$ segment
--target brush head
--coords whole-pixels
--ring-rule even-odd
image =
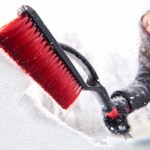
[[[58,54],[56,48],[52,46],[53,38],[51,42],[47,40],[47,39],[36,23],[35,24],[34,20],[24,11],[19,12],[19,16],[8,24],[0,29],[0,47],[3,48],[6,53],[31,77],[49,94],[53,97],[53,98],[62,108],[67,109],[75,100],[81,92],[81,87],[79,83],[71,71],[66,64]]]

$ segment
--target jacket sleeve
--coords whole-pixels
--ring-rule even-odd
[[[140,108],[144,106],[150,102],[150,69],[146,67],[140,66],[138,73],[134,81],[126,88],[120,91],[117,91],[112,94],[111,98],[113,98],[117,96],[121,96],[125,98],[127,101],[130,107],[130,112],[134,112],[133,111]]]

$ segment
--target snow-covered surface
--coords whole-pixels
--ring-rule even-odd
[[[41,150],[48,149],[57,150],[61,149],[78,150],[83,149],[88,150],[93,149],[128,149],[149,149],[150,133],[150,120],[149,118],[150,106],[140,110],[129,116],[129,121],[132,127],[131,134],[134,138],[126,140],[122,137],[115,137],[106,130],[101,119],[101,108],[93,95],[89,92],[83,91],[74,105],[67,111],[62,110],[53,102],[49,96],[44,93],[14,62],[1,50],[0,53],[0,135],[0,149],[8,150],[11,149]],[[114,90],[122,88],[128,85],[133,80],[137,70],[137,63],[139,40],[139,30],[138,23],[142,14],[150,8],[149,0],[144,0],[140,1],[134,0],[115,0],[111,1],[107,0],[104,1],[100,0],[74,0],[41,0],[21,0],[19,1],[14,0],[10,1],[0,1],[0,27],[16,17],[16,10],[23,4],[27,4],[35,8],[57,40],[69,44],[77,49],[88,58],[98,73],[101,82],[108,90],[110,95]]]

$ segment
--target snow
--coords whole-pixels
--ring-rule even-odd
[[[125,139],[120,136],[114,136],[104,127],[101,115],[101,108],[94,95],[87,91],[83,91],[73,106],[67,111],[63,110],[34,82],[2,51],[0,51],[0,110],[0,148],[5,150],[14,149],[38,150],[50,149],[54,150],[65,149],[73,150],[78,149],[94,150],[101,149],[105,150],[110,149],[112,150],[117,148],[121,150],[127,149],[136,150],[149,149],[150,133],[149,127],[150,123],[149,119],[150,105],[130,115],[128,119],[132,128],[130,134],[134,137],[131,139]],[[149,6],[149,0],[144,0],[140,1],[134,0],[117,0],[111,1],[107,0],[103,1],[99,0],[91,1],[93,0],[63,0],[41,0],[21,0],[19,1],[14,0],[10,1],[0,1],[0,19],[1,17],[0,27],[16,17],[16,10],[23,4],[27,4],[35,8],[55,37],[60,41],[68,44],[78,49],[84,56],[88,58],[98,73],[101,82],[107,89],[110,95],[115,90],[125,87],[133,80],[137,70],[138,47],[140,43],[139,36],[139,28],[138,26],[140,18],[144,12],[148,10]]]
[[[30,78],[23,73],[12,61],[6,58],[4,54],[1,53],[1,61],[0,70],[4,70],[0,75],[1,84],[0,85],[1,100],[0,103],[1,108],[0,111],[0,149],[6,149],[4,150],[15,149],[20,149],[25,150],[30,149],[34,150],[34,149],[38,150],[55,149],[59,150],[63,148],[64,149],[88,149],[86,150],[99,149],[89,141],[84,139],[84,135],[77,133],[60,121],[53,115],[48,112],[38,101],[35,102],[26,95],[24,94],[26,89],[28,88],[30,82]]]

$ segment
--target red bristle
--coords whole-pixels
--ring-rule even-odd
[[[63,62],[59,56],[58,56],[53,47],[50,43],[48,43],[43,35],[38,29],[32,20],[27,16],[19,16],[18,18],[6,25],[0,29],[0,45],[5,51],[7,53],[12,57],[14,61],[32,77],[36,82],[40,84],[43,89],[50,94],[57,103],[62,107],[66,109],[72,104],[80,93],[81,89],[81,87],[74,77],[71,72]]]

